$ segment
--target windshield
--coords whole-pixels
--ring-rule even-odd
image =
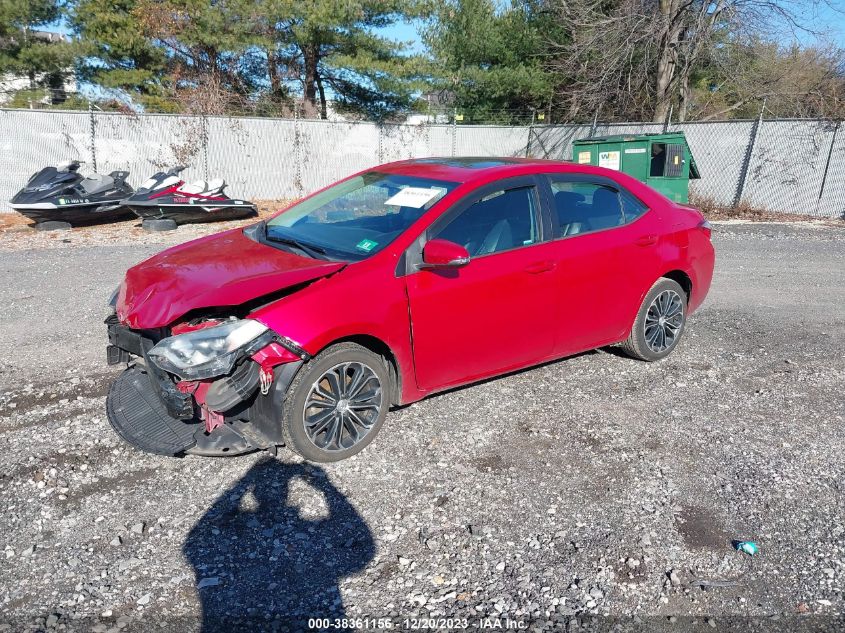
[[[435,180],[403,175],[369,172],[337,184],[291,207],[281,214],[267,222],[267,239],[296,246],[306,252],[324,254],[329,257],[352,260],[363,259],[381,250],[389,244],[447,193],[456,187],[458,183]]]

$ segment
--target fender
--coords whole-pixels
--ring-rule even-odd
[[[401,391],[398,404],[405,404],[422,398],[426,392],[418,390],[412,354],[410,320],[404,279],[389,277],[377,288],[371,288],[366,281],[366,267],[355,263],[340,272],[251,313],[250,317],[260,321],[281,335],[294,341],[311,355],[315,356],[332,344],[341,341],[365,337],[378,341],[389,351],[396,363]],[[337,319],[337,311],[344,312],[344,319]]]

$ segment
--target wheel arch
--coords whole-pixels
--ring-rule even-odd
[[[644,300],[651,289],[660,279],[665,278],[671,279],[680,285],[687,297],[687,305],[689,305],[692,297],[693,283],[689,274],[681,268],[673,268],[657,276],[651,284],[641,292],[639,302],[631,315],[630,314],[627,321],[631,327],[627,327],[624,333],[625,337],[629,336],[635,320]]]
[[[389,345],[379,338],[375,336],[367,334],[354,334],[335,339],[323,346],[318,353],[320,353],[326,349],[335,345],[348,342],[355,343],[384,358],[388,368],[391,378],[392,386],[392,392],[390,398],[392,405],[398,405],[402,404],[402,372],[397,359],[396,355]]]
[[[687,304],[689,304],[692,298],[693,285],[692,280],[688,273],[680,269],[673,269],[661,275],[661,277],[670,279],[678,283],[685,292],[687,300]]]

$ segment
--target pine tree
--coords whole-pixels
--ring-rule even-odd
[[[58,36],[48,39],[40,29],[56,23],[62,14],[57,0],[0,0],[0,76],[26,76],[29,80],[29,91],[37,95],[49,94],[51,102],[64,100],[62,89],[73,61],[73,52],[71,44]]]
[[[546,52],[545,36],[556,27],[529,3],[523,2],[504,8],[495,0],[450,0],[437,3],[422,36],[432,56],[433,87],[451,95],[453,103],[469,122],[526,123],[533,110],[547,110],[556,78],[544,68],[543,62]]]
[[[136,0],[76,0],[71,4],[69,22],[79,40],[78,44],[79,56],[77,64],[80,78],[113,92],[124,95],[137,104],[154,111],[172,111],[179,108],[172,98],[171,86],[166,75],[167,59],[166,51],[151,40],[144,32]]]

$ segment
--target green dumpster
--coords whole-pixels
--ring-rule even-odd
[[[675,202],[688,203],[688,190],[689,180],[701,177],[683,132],[631,135],[622,135],[581,139],[573,143],[573,160],[580,164],[589,164],[619,170],[645,183]]]

